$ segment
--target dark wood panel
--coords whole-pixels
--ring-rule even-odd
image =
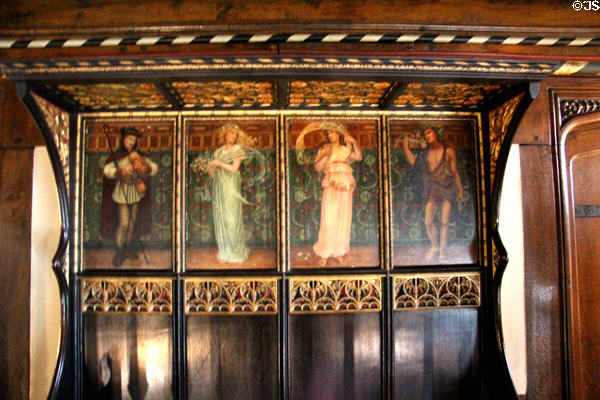
[[[44,144],[42,135],[25,107],[17,96],[15,89],[15,85],[12,81],[5,79],[0,79],[0,92],[2,96],[0,103],[1,110],[0,115],[0,147],[5,148],[30,148],[36,146],[40,146]]]
[[[538,144],[549,145],[557,143],[556,134],[555,118],[553,116],[552,102],[555,101],[554,96],[562,98],[598,98],[600,95],[600,83],[599,79],[587,78],[550,77],[541,82],[539,92],[524,115],[520,122],[514,138],[513,143],[518,144]]]
[[[572,288],[577,290],[570,296],[574,304],[570,307],[572,334],[573,389],[576,393],[576,399],[600,399],[600,372],[598,365],[600,358],[600,315],[598,311],[600,304],[600,270],[598,266],[600,262],[600,246],[598,242],[600,235],[600,218],[595,218],[578,218],[575,223],[576,244],[575,249],[576,253],[577,267],[576,275],[571,277]]]
[[[30,298],[31,201],[32,185],[33,150],[0,150],[0,277],[0,302],[3,311],[0,315],[0,395],[3,399],[29,399],[29,382]]]
[[[329,399],[360,400],[381,398],[381,360],[380,317],[379,313],[359,313],[355,314],[319,315],[290,315],[290,379],[291,383],[290,398],[294,400]]]
[[[520,146],[522,182],[525,282],[527,369],[527,398],[531,400],[537,399],[541,400],[562,398],[563,389],[562,380],[563,369],[562,365],[563,353],[561,325],[561,291],[559,270],[561,265],[560,260],[558,237],[554,163],[555,159],[550,146]]]
[[[443,0],[435,2],[412,2],[409,7],[382,0],[347,2],[332,0],[293,0],[265,6],[255,1],[233,0],[224,1],[214,0],[203,1],[183,0],[175,2],[147,1],[142,4],[133,0],[79,1],[74,5],[68,2],[58,3],[48,0],[23,0],[2,5],[0,20],[4,29],[19,29],[25,33],[27,28],[42,30],[46,28],[84,30],[91,27],[114,27],[173,24],[191,24],[196,27],[213,23],[225,24],[266,22],[275,23],[292,21],[298,24],[307,21],[326,23],[336,22],[350,24],[362,24],[366,22],[391,23],[403,22],[420,25],[435,24],[462,24],[474,27],[481,25],[511,26],[528,25],[535,27],[545,27],[549,31],[551,27],[598,28],[595,12],[575,12],[571,7],[551,0],[540,1],[533,3],[527,0],[517,0],[509,2],[470,1],[464,0]]]
[[[597,337],[600,333],[600,315],[597,311],[600,305],[600,293],[597,288],[600,283],[600,271],[598,267],[600,260],[600,218],[593,216],[578,217],[573,211],[579,205],[588,205],[592,207],[600,204],[600,185],[595,184],[600,173],[600,113],[575,119],[564,131],[567,135],[563,152],[565,160],[563,165],[568,175],[564,186],[567,200],[566,225],[567,262],[566,289],[568,310],[570,363],[570,384],[572,397],[577,400],[600,398],[600,373],[598,369],[598,359],[600,359],[600,342]]]
[[[478,374],[479,358],[478,309],[447,309],[445,310],[427,310],[395,312],[393,316],[394,342],[393,360],[394,370],[393,397],[398,400],[449,399],[481,399],[481,382]]]
[[[189,316],[187,320],[187,373],[188,393],[189,399],[226,399],[265,400],[278,398],[278,335],[277,316]]]
[[[165,400],[173,398],[172,325],[171,316],[147,315],[84,315],[84,367],[83,376],[84,382],[83,399],[148,399]]]

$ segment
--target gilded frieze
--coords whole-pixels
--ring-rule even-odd
[[[471,84],[465,83],[409,83],[400,93],[394,103],[396,107],[422,107],[435,105],[437,107],[474,108],[487,98],[499,91],[501,87],[497,85]]]
[[[449,274],[440,274],[398,275],[393,277],[394,310],[400,310],[420,308],[476,307],[480,306],[480,275],[477,273],[469,273],[461,274],[451,273]]]
[[[219,106],[228,107],[248,107],[255,106],[266,107],[271,106],[274,102],[274,84],[271,82],[259,82],[245,81],[241,82],[231,81],[205,82],[178,82],[171,83],[172,91],[181,101],[186,108],[197,107],[207,108]]]
[[[330,313],[353,312],[381,312],[382,297],[381,292],[381,277],[375,276],[352,276],[350,277],[307,277],[290,279],[290,313]]]
[[[92,278],[90,279],[82,279],[81,289],[82,309],[83,313],[149,313],[170,314],[172,310],[172,283],[170,279],[138,278]]]
[[[388,82],[367,81],[363,82],[341,81],[292,81],[289,87],[289,102],[290,106],[307,106],[311,107],[324,106],[330,107],[348,105],[354,107],[375,107],[391,84]]]
[[[185,281],[185,310],[187,315],[198,314],[277,314],[278,306],[278,282],[276,278],[209,278],[205,279],[190,279]]]
[[[103,83],[89,84],[59,84],[55,89],[59,94],[77,103],[82,108],[88,110],[113,109],[163,108],[171,108],[170,104],[153,83]]]

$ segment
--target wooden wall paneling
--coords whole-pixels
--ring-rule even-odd
[[[516,144],[547,145],[556,144],[556,130],[559,122],[553,114],[553,103],[557,97],[575,98],[579,97],[588,98],[591,96],[600,99],[600,80],[592,78],[547,77],[540,84],[540,89],[538,94],[521,120],[513,141]]]
[[[141,399],[146,398],[174,399],[173,364],[172,359],[173,345],[171,327],[171,315],[151,315],[129,314],[120,314],[84,315],[84,339],[85,347],[83,375],[84,385],[83,398],[117,399],[124,398]]]
[[[350,313],[346,314],[322,314],[290,315],[290,340],[290,400],[343,399],[349,400],[376,399],[382,398],[381,375],[381,349],[380,321],[381,317],[379,313]]]
[[[258,400],[279,399],[278,340],[278,319],[276,315],[249,315],[243,316],[211,315],[187,316],[187,391],[190,399],[239,399]]]
[[[53,134],[27,85],[21,82],[15,85],[17,95],[21,97],[23,102],[30,114],[31,118],[39,129],[49,155],[52,166],[57,187],[61,221],[61,233],[57,250],[53,257],[51,267],[57,279],[61,301],[61,331],[58,358],[50,391],[49,398],[53,399],[62,394],[71,392],[70,387],[73,383],[70,379],[62,380],[64,368],[72,368],[68,364],[72,356],[72,346],[68,346],[67,339],[72,334],[70,319],[71,304],[69,298],[69,289],[67,277],[68,272],[63,271],[69,238],[70,226],[66,180],[58,149],[54,140]],[[29,179],[30,183],[33,176],[30,173]]]
[[[16,94],[15,83],[7,79],[0,79],[0,91],[2,95],[0,98],[0,147],[5,148],[31,148],[35,146],[40,146],[45,144],[38,128],[25,107]]]
[[[0,350],[0,392],[3,398],[19,400],[29,398],[29,383],[30,295],[31,208],[33,160],[33,149],[9,150],[0,150],[0,276],[0,303],[3,309],[0,319]]]
[[[525,0],[519,0],[509,3],[491,3],[486,1],[444,0],[434,3],[410,3],[410,6],[380,0],[352,3],[329,0],[313,1],[293,0],[273,6],[241,0],[195,2],[191,0],[183,0],[175,3],[155,1],[140,3],[112,0],[100,4],[80,2],[75,8],[69,3],[57,4],[51,0],[24,0],[3,5],[1,22],[4,30],[28,34],[31,28],[40,32],[71,29],[79,33],[94,30],[106,33],[119,33],[127,26],[134,33],[157,30],[166,25],[192,28],[216,24],[213,30],[231,32],[231,25],[238,23],[253,24],[265,30],[270,26],[283,25],[289,20],[299,25],[307,21],[318,23],[332,27],[341,26],[360,26],[382,24],[413,24],[416,30],[418,26],[449,25],[446,29],[454,27],[459,23],[475,31],[479,26],[492,25],[508,30],[515,30],[520,26],[528,26],[533,30],[559,31],[561,27],[585,28],[590,29],[597,28],[597,17],[594,12],[575,12],[571,7],[548,1],[535,4],[535,12],[532,12],[532,3]],[[332,24],[332,15],[338,22]]]
[[[536,83],[530,83],[522,89],[526,91],[504,104],[514,103],[514,107],[509,120],[505,120],[506,125],[499,145],[492,143],[499,138],[491,138],[491,152],[490,157],[493,164],[492,169],[492,185],[489,215],[489,228],[492,241],[492,253],[493,275],[488,273],[488,277],[491,277],[490,299],[494,329],[496,330],[496,345],[489,355],[492,363],[490,371],[492,379],[495,383],[491,387],[493,398],[504,399],[517,399],[517,394],[511,379],[506,357],[502,327],[501,308],[501,290],[502,280],[508,261],[508,255],[498,231],[499,217],[499,205],[507,159],[513,139],[520,121],[537,92],[539,88]]]
[[[482,399],[479,354],[479,310],[475,308],[444,309],[397,311],[393,313],[394,346],[393,350],[394,364],[394,389],[393,398],[399,400],[444,399]]]
[[[563,372],[562,313],[562,294],[560,268],[561,263],[560,234],[557,223],[559,213],[557,209],[556,170],[556,157],[551,146],[521,145],[520,150],[521,164],[524,243],[526,326],[527,372],[527,398],[531,400],[554,399],[562,398],[564,389],[563,384]]]
[[[600,300],[597,288],[600,281],[600,274],[598,268],[600,227],[599,223],[600,187],[595,184],[600,170],[600,111],[591,114],[574,118],[571,122],[567,123],[560,134],[561,175],[562,179],[561,186],[563,192],[565,233],[565,273],[566,329],[568,349],[569,394],[575,399],[594,399],[600,397],[600,384],[597,363],[600,353],[600,343],[597,338],[600,331],[600,319],[597,312]]]

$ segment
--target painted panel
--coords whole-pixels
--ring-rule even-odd
[[[378,147],[379,127],[379,118],[339,118],[326,120],[314,118],[292,117],[285,122],[287,140],[289,148],[288,162],[289,186],[289,223],[290,263],[293,268],[328,267],[380,267],[379,252],[380,224],[379,201],[380,180]]]
[[[186,119],[186,123],[186,219],[186,269],[275,269],[277,265],[277,230],[278,212],[277,155],[276,148],[278,121],[273,117],[223,118],[208,118]]]
[[[422,117],[390,118],[388,122],[390,149],[391,201],[393,251],[392,262],[394,266],[453,264],[471,264],[479,262],[478,229],[478,204],[477,131],[477,127],[473,118],[453,118],[436,115]]]
[[[155,119],[145,118],[137,119],[125,118],[121,119],[94,119],[85,121],[85,137],[83,183],[83,226],[82,237],[84,269],[171,269],[173,265],[172,253],[174,184],[173,178],[175,139],[175,121],[171,119]],[[127,140],[133,140],[134,144],[127,144]]]

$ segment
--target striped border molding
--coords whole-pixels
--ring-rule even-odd
[[[191,278],[185,280],[185,311],[187,315],[218,314],[238,315],[251,314],[278,314],[278,278]]]
[[[544,62],[505,61],[473,59],[450,59],[399,57],[353,57],[349,56],[333,57],[320,56],[316,57],[300,56],[230,56],[218,57],[209,56],[205,57],[171,57],[110,59],[56,60],[24,60],[6,59],[0,60],[0,68],[6,75],[60,74],[58,73],[83,74],[92,74],[118,72],[131,73],[153,73],[157,71],[174,72],[196,72],[200,73],[230,71],[276,73],[284,73],[298,71],[331,71],[387,73],[413,72],[436,73],[523,74],[545,76],[559,69],[563,63],[552,61]]]
[[[462,308],[467,307],[479,307],[481,302],[480,285],[480,273],[449,273],[447,274],[431,274],[397,275],[393,277],[394,309],[396,311],[415,309]]]
[[[430,34],[398,33],[386,34],[369,33],[367,34],[345,33],[273,33],[271,34],[242,34],[182,35],[119,37],[65,38],[30,39],[0,39],[0,49],[25,49],[132,46],[195,44],[261,43],[433,43],[516,45],[547,46],[600,46],[600,37],[554,37],[532,36],[496,36],[474,35]]]
[[[171,279],[149,278],[126,278],[81,278],[81,303],[83,313],[119,313],[172,314],[172,283]]]

